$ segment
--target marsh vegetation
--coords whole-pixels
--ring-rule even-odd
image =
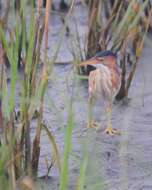
[[[43,189],[62,190],[73,189],[80,190],[84,189],[91,190],[111,190],[152,189],[152,169],[151,165],[152,125],[152,91],[150,86],[152,79],[151,73],[152,43],[151,37],[152,27],[152,2],[148,0],[108,0],[89,0],[85,1],[77,0],[66,1],[62,0],[31,1],[25,0],[0,0],[0,189],[13,190],[30,190]],[[94,117],[100,124],[99,129],[87,129],[88,101],[87,81],[89,72],[94,68],[86,68],[80,69],[79,64],[83,61],[94,56],[98,51],[110,50],[117,53],[117,60],[121,73],[121,86],[116,98],[112,120],[114,127],[121,130],[121,136],[109,136],[102,133],[105,122],[105,113],[102,104],[102,100],[96,102],[93,111]]]

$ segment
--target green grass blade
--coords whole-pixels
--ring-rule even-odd
[[[68,119],[65,135],[65,140],[64,149],[63,162],[61,167],[60,184],[59,190],[67,190],[68,180],[68,163],[71,147],[71,145],[72,141],[71,142],[72,136],[72,130],[74,125],[73,120],[72,105],[70,105],[70,107]]]
[[[84,157],[82,163],[81,164],[80,171],[80,175],[79,176],[77,185],[76,190],[83,190],[84,189],[85,181],[86,171],[88,163],[88,154],[86,153],[84,153]]]

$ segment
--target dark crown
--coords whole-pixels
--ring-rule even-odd
[[[108,50],[107,51],[103,51],[96,53],[95,57],[101,57],[112,56],[116,58],[117,58],[117,57],[116,53],[111,52],[113,51]]]

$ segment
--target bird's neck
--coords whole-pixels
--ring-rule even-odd
[[[103,62],[104,65],[111,69],[117,69],[116,62],[117,61],[112,61],[110,62]]]

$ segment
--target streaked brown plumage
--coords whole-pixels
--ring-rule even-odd
[[[111,135],[117,133],[117,131],[112,128],[111,118],[112,110],[112,102],[120,87],[121,81],[121,76],[119,72],[118,67],[116,63],[116,55],[110,51],[104,51],[106,52],[101,52],[99,53],[94,57],[88,60],[81,63],[80,66],[91,65],[93,65],[96,69],[90,72],[89,77],[88,85],[89,87],[89,101],[91,105],[92,99],[93,98],[99,96],[101,96],[105,103],[106,103],[106,107],[108,116],[108,125],[105,131],[105,132],[110,134]],[[92,124],[92,118],[89,122],[89,126],[93,125]]]

